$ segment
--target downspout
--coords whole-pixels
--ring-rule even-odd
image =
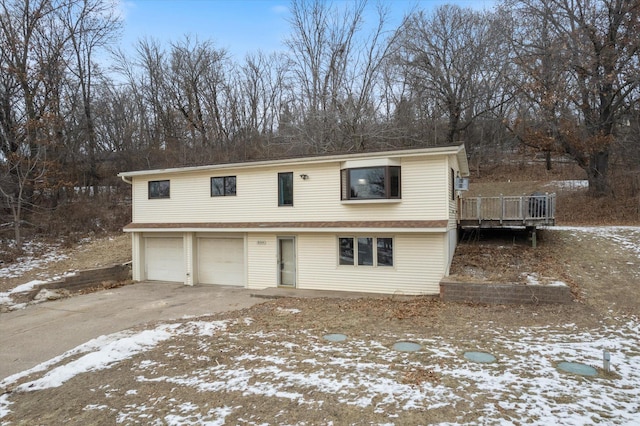
[[[132,179],[127,177],[128,176],[122,175],[120,176],[122,180],[126,183],[130,185],[132,185]]]

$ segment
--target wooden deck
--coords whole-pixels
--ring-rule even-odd
[[[516,227],[535,228],[539,226],[555,226],[555,212],[556,194],[537,194],[535,195],[460,198],[458,223],[461,228],[499,228]]]

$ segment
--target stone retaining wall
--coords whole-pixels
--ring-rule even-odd
[[[112,266],[80,271],[76,272],[74,275],[63,278],[62,280],[45,283],[38,286],[38,291],[44,288],[49,289],[65,289],[69,291],[75,291],[94,286],[103,282],[112,281],[118,282],[129,279],[131,269],[130,264],[118,264]]]
[[[569,286],[550,286],[540,285],[518,284],[474,283],[449,281],[443,280],[440,284],[440,297],[442,301],[496,304],[546,304],[551,303],[564,304],[571,303],[573,300]]]

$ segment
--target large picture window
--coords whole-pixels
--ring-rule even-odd
[[[397,199],[401,198],[400,166],[378,166],[376,167],[352,168],[342,170],[341,178],[342,180],[342,190],[341,199],[346,200],[371,199]]]
[[[278,173],[278,206],[293,206],[293,172],[288,172],[284,173]]]
[[[159,180],[157,181],[148,181],[148,199],[155,199],[170,198],[170,180]]]
[[[226,176],[224,177],[211,177],[211,196],[236,196],[236,176]]]
[[[338,261],[339,265],[364,266],[393,266],[393,238],[389,237],[338,237],[339,260]]]

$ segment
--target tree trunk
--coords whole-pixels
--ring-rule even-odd
[[[552,170],[551,152],[552,151],[548,150],[545,152],[545,156],[546,170],[548,171]]]
[[[589,186],[589,193],[592,195],[597,197],[609,195],[612,193],[608,177],[609,157],[609,150],[592,153],[589,157],[588,167],[586,169]]]

